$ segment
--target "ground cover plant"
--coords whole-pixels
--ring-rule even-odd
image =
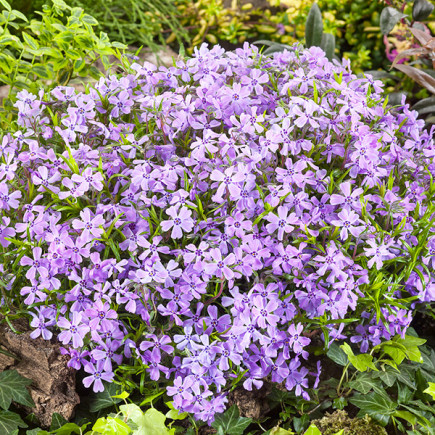
[[[391,109],[381,97],[381,83],[370,78],[359,78],[351,72],[348,61],[331,63],[317,46],[304,51],[299,45],[268,58],[247,44],[234,52],[200,46],[191,59],[179,60],[170,68],[133,64],[121,77],[111,76],[82,93],[66,86],[36,95],[23,91],[18,94],[18,131],[3,136],[1,143],[0,187],[1,311],[6,321],[29,312],[33,337],[58,338],[70,358],[69,366],[86,371],[83,384],[99,393],[107,382],[116,382],[127,392],[146,384],[164,391],[173,408],[216,426],[216,414],[226,410],[228,391],[240,385],[247,390],[259,389],[266,380],[281,385],[295,396],[310,401],[309,389],[318,387],[322,357],[335,341],[341,343],[350,363],[359,371],[375,370],[384,353],[393,355],[388,365],[395,367],[406,357],[412,360],[416,355],[404,345],[413,341],[406,333],[415,310],[435,300],[433,275],[434,247],[432,232],[434,219],[433,139],[406,104]],[[415,428],[433,424],[433,415],[415,420]],[[390,422],[374,412],[380,425]],[[369,397],[384,399],[378,391]]]

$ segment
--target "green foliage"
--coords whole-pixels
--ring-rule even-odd
[[[12,403],[12,401],[29,407],[33,407],[34,403],[26,387],[32,383],[32,381],[19,375],[16,370],[7,370],[0,373],[0,407],[7,411]]]
[[[245,429],[250,425],[252,421],[250,418],[240,417],[239,411],[236,405],[229,407],[224,413],[215,415],[215,420],[212,424],[212,427],[216,429],[218,435],[222,435],[226,434],[231,435],[242,435]]]
[[[113,383],[106,383],[104,391],[98,393],[94,393],[91,397],[89,404],[89,408],[90,412],[97,412],[103,409],[109,408],[115,405],[120,402],[121,402],[122,398],[116,397],[119,390],[119,386]]]
[[[37,17],[29,21],[24,14],[17,10],[11,8],[7,0],[3,0],[0,5],[0,83],[10,86],[8,98],[4,98],[2,110],[0,112],[0,129],[9,130],[15,117],[15,110],[13,104],[17,92],[24,90],[37,94],[41,88],[49,89],[58,85],[66,85],[73,79],[79,77],[90,77],[99,78],[101,74],[94,64],[100,59],[105,68],[109,68],[109,56],[117,53],[116,48],[126,48],[123,44],[111,42],[106,34],[101,32],[98,37],[93,28],[98,25],[97,20],[80,8],[70,6],[62,0],[51,0],[50,5],[44,5],[42,11],[37,13]]]
[[[32,381],[19,375],[17,371],[13,370],[6,370],[0,373],[0,407],[3,408],[0,412],[0,433],[3,435],[14,435],[18,433],[18,428],[26,428],[27,425],[18,414],[9,410],[12,402],[31,407],[33,407],[34,403],[26,387],[31,384]]]
[[[173,1],[169,0],[72,0],[69,4],[82,8],[95,17],[98,21],[98,29],[107,33],[109,38],[119,40],[126,44],[140,46],[142,45],[157,49],[156,39],[161,44],[165,44],[165,39],[172,33],[174,38],[180,43],[188,41],[188,36],[186,31],[181,25],[177,17],[177,11]],[[163,32],[163,26],[167,31]]]

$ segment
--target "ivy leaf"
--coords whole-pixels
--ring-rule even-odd
[[[53,413],[50,427],[50,431],[55,431],[60,428],[65,424],[69,422],[63,417],[63,416],[58,413]]]
[[[305,435],[322,435],[321,431],[314,425],[310,425],[310,426],[304,434]]]
[[[424,393],[431,395],[434,400],[435,400],[435,383],[429,382],[429,387],[424,390]]]
[[[392,31],[394,27],[401,19],[406,17],[406,14],[404,14],[392,7],[387,7],[382,10],[380,17],[380,26],[382,34],[387,35]]]
[[[122,400],[118,397],[112,397],[119,393],[119,387],[115,384],[112,383],[108,384],[106,382],[104,391],[94,395],[89,406],[90,412],[96,412],[103,409],[110,407],[120,402]]]
[[[121,405],[120,409],[127,421],[132,421],[135,425],[135,430],[133,431],[133,435],[170,435],[174,433],[175,429],[168,429],[165,424],[166,416],[154,408],[150,408],[144,414],[138,405],[133,404]]]
[[[393,402],[389,397],[384,394],[374,393],[370,393],[366,395],[357,394],[349,400],[351,403],[360,409],[359,416],[363,417],[366,414],[378,421],[381,425],[386,426],[391,416],[397,408],[397,403]]]
[[[10,434],[17,430],[18,427],[22,428],[26,428],[27,426],[18,414],[8,411],[0,411],[0,433],[6,435]]]
[[[376,367],[373,362],[373,356],[368,354],[353,355],[354,354],[350,346],[346,343],[345,343],[339,347],[344,351],[352,365],[359,371],[363,372],[369,369],[369,368],[375,371],[379,371]]]
[[[8,409],[12,401],[14,401],[22,405],[30,407],[34,407],[35,405],[26,387],[32,383],[32,381],[19,375],[16,370],[7,370],[0,373],[0,407],[6,410]]]
[[[66,423],[58,429],[55,432],[56,435],[68,435],[75,434],[80,435],[84,433],[84,428],[91,423],[87,423],[81,427],[74,423]]]
[[[355,380],[348,382],[348,386],[353,389],[363,394],[366,394],[377,387],[377,385],[372,373],[369,373],[365,372],[358,375]]]
[[[338,364],[345,367],[348,362],[348,359],[345,353],[336,343],[332,343],[329,348],[327,355],[331,360]]]
[[[99,418],[93,426],[92,430],[97,432],[103,435],[111,435],[115,434],[120,435],[130,435],[131,431],[130,427],[120,419],[108,416],[107,419],[105,417]]]
[[[240,417],[239,411],[237,405],[233,405],[223,413],[217,414],[214,421],[211,426],[218,430],[222,427],[223,433],[230,435],[242,435],[244,430],[251,424],[252,420],[251,418]]]

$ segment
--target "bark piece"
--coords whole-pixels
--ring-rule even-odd
[[[59,343],[47,341],[40,338],[34,340],[30,337],[30,333],[27,322],[23,319],[14,323],[14,327],[23,334],[16,334],[5,324],[0,324],[0,347],[11,354],[15,355],[16,359],[0,353],[0,370],[13,369],[17,370],[19,374],[34,381],[29,389],[36,406],[31,410],[39,420],[42,427],[46,428],[50,426],[52,415],[55,411],[68,420],[73,416],[74,409],[80,400],[75,388],[75,370],[67,367],[68,357],[60,354]]]

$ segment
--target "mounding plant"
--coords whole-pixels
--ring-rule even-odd
[[[165,390],[175,408],[209,423],[226,408],[228,390],[241,384],[248,390],[260,387],[266,377],[307,399],[309,387],[317,386],[321,369],[318,354],[325,354],[333,341],[354,342],[363,354],[398,335],[404,338],[415,309],[435,300],[433,266],[435,262],[433,158],[435,151],[431,134],[423,129],[424,122],[404,104],[391,109],[381,96],[382,85],[371,78],[359,78],[350,71],[348,61],[331,63],[317,46],[304,51],[299,45],[267,58],[248,44],[234,52],[202,45],[189,60],[179,60],[170,68],[133,64],[122,77],[111,76],[80,93],[67,86],[36,95],[23,91],[18,94],[19,130],[2,137],[0,151],[0,269],[1,311],[6,322],[18,313],[29,312],[34,337],[52,338],[55,333],[71,358],[69,366],[86,371],[84,386],[103,391],[103,381],[120,383],[125,391],[149,385]]]

